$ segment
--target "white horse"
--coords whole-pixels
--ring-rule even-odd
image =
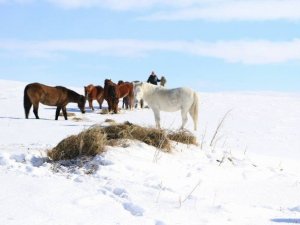
[[[194,124],[194,130],[197,130],[198,116],[198,111],[199,103],[198,96],[196,92],[188,88],[182,88],[168,89],[155,85],[149,83],[141,82],[134,84],[134,89],[135,95],[137,99],[144,99],[148,103],[149,107],[153,110],[155,118],[156,126],[158,128],[160,128],[160,111],[172,112],[181,110],[182,122],[181,130],[183,129],[187,121],[187,113],[189,112],[193,120]]]

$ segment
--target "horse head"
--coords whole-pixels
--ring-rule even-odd
[[[107,85],[111,83],[112,83],[111,79],[105,79],[104,84]]]
[[[84,91],[85,95],[84,95],[86,99],[87,99],[91,92],[94,86],[93,84],[88,84],[90,85],[84,86]]]
[[[142,99],[143,99],[143,82],[137,82],[132,84],[134,84],[134,91],[135,99],[139,101]]]
[[[77,103],[78,103],[78,107],[84,115],[85,112],[85,106],[86,100],[85,96],[81,95],[80,96]]]

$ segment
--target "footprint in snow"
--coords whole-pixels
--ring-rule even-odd
[[[165,223],[159,220],[156,220],[155,223],[155,225],[167,225]]]
[[[0,154],[0,165],[2,166],[6,166],[9,162],[9,156],[8,156],[4,154]]]
[[[130,203],[126,202],[128,203],[123,203],[123,205],[124,209],[128,211],[134,216],[143,216],[144,210],[144,209],[139,206],[129,202]]]
[[[121,198],[128,198],[128,194],[126,190],[122,188],[115,188],[113,191],[113,193]]]

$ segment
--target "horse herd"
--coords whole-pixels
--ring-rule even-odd
[[[94,110],[92,101],[96,99],[101,110],[103,101],[106,100],[108,105],[109,112],[118,113],[119,98],[123,98],[123,106],[127,109],[134,109],[136,101],[140,102],[142,109],[144,99],[148,104],[148,105],[153,111],[157,128],[160,128],[160,111],[174,112],[175,111],[181,110],[182,122],[181,128],[183,128],[187,121],[187,114],[190,114],[194,123],[194,129],[197,130],[198,116],[198,96],[196,92],[188,88],[180,88],[170,89],[144,82],[134,81],[136,82],[126,82],[120,81],[116,84],[109,79],[105,79],[104,84],[104,88],[100,86],[89,85],[84,87],[84,96],[79,94],[74,91],[62,86],[57,86],[53,87],[38,83],[31,83],[27,85],[24,90],[24,100],[25,118],[28,119],[29,113],[32,106],[33,106],[33,112],[36,118],[39,119],[38,112],[39,103],[51,106],[56,106],[55,120],[57,121],[61,110],[66,121],[67,119],[66,105],[71,102],[77,103],[79,108],[82,113],[85,113],[85,107],[86,99],[89,103],[89,107]]]

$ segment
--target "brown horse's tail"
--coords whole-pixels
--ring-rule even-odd
[[[32,103],[30,99],[27,90],[28,92],[29,85],[27,85],[24,90],[24,101],[23,101],[25,113],[25,118],[28,119],[29,114],[32,104]]]

